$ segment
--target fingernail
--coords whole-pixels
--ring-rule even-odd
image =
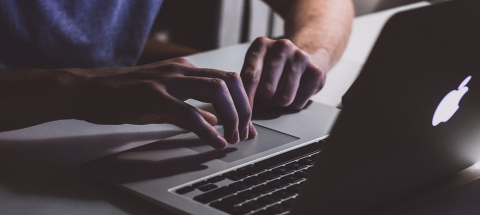
[[[250,133],[252,137],[256,137],[258,134],[258,133],[253,124],[253,123],[250,122],[249,126],[250,128]]]
[[[233,143],[238,143],[240,138],[239,137],[238,129],[237,131],[236,129],[233,135]]]
[[[243,129],[241,139],[242,141],[247,139],[248,138],[248,134],[249,126],[247,126]]]
[[[223,135],[217,135],[218,139],[220,140],[218,146],[217,145],[216,149],[220,149],[221,150],[225,149],[227,145],[227,141],[221,136]]]

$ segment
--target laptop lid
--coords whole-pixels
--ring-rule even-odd
[[[433,185],[442,179],[480,161],[480,70],[479,66],[480,32],[478,28],[480,0],[458,0],[452,2],[401,13],[396,15],[387,23],[359,77],[343,98],[343,109],[322,152],[318,158],[314,168],[309,174],[308,179],[299,196],[294,211],[300,214],[371,214],[394,205],[398,202],[410,197],[420,190]]]

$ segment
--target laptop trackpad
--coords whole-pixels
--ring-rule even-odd
[[[227,162],[232,162],[255,154],[298,140],[299,138],[283,133],[273,130],[258,125],[254,125],[259,135],[256,138],[249,140],[242,141],[233,145],[229,143],[228,148],[236,148],[237,150],[229,153],[224,157],[218,159]],[[195,135],[190,137],[184,138],[194,141],[198,141],[200,144],[192,144],[195,146],[186,147],[195,151],[200,153],[215,150],[211,147],[198,138],[199,137]],[[223,135],[223,126],[217,130]]]

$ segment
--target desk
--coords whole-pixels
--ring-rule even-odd
[[[0,133],[0,214],[171,214],[163,209],[109,185],[83,175],[79,167],[81,163],[117,152],[125,150],[185,132],[177,127],[170,125],[155,125],[137,126],[129,125],[107,126],[93,125],[85,122],[72,120],[64,120],[44,124],[21,130]],[[395,12],[429,4],[424,2],[417,4],[411,5],[357,18],[354,23],[352,36],[348,47],[341,64],[333,69],[327,78],[327,84],[322,92],[315,96],[313,100],[327,104],[338,105],[340,98],[357,76],[383,24]],[[191,56],[187,58],[196,65],[200,67],[206,67],[239,72],[241,67],[248,44],[244,44]]]

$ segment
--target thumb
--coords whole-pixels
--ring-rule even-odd
[[[218,120],[216,116],[213,114],[207,111],[200,109],[197,108],[202,117],[211,125],[214,126],[212,125],[216,125],[218,124]]]

